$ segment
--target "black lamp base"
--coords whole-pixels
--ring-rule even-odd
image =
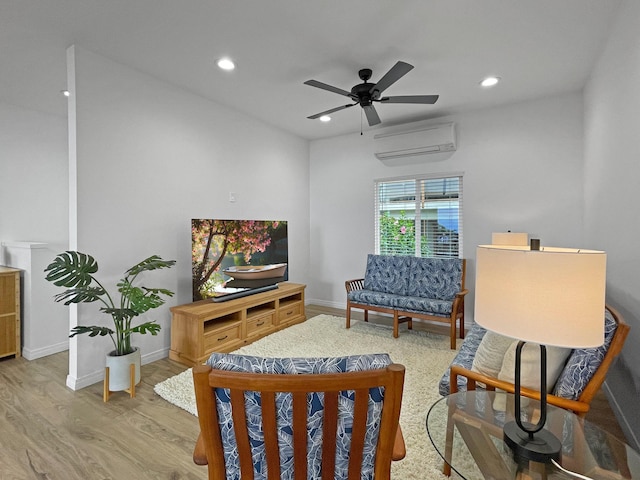
[[[516,460],[520,459],[524,459],[542,463],[549,463],[553,460],[559,461],[562,447],[560,441],[550,432],[544,429],[536,432],[531,439],[529,434],[521,429],[516,422],[507,422],[504,427],[504,441],[514,453]],[[534,426],[526,423],[523,425],[527,428]]]

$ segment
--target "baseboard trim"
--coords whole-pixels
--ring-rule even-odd
[[[69,342],[65,341],[57,344],[37,349],[33,349],[23,348],[21,352],[22,357],[30,361],[57,353],[65,351],[69,349]]]

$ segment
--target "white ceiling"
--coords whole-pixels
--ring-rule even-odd
[[[135,68],[310,140],[358,131],[368,127],[359,106],[335,113],[328,125],[305,117],[350,102],[345,97],[302,84],[310,78],[348,90],[359,82],[358,69],[372,68],[374,83],[400,59],[416,67],[386,91],[386,95],[440,94],[436,105],[376,105],[383,126],[435,117],[464,110],[509,103],[581,89],[605,42],[621,0],[315,0],[0,0],[0,101],[66,116],[66,100],[58,93],[66,87],[65,49],[73,43]],[[237,67],[233,73],[220,71],[213,62],[225,54],[234,57]],[[504,80],[494,89],[481,89],[477,83],[488,74],[498,75]]]

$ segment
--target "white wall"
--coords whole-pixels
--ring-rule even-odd
[[[583,151],[581,94],[575,93],[505,107],[483,110],[437,119],[429,123],[456,122],[459,149],[446,161],[428,161],[420,165],[388,167],[375,158],[372,134],[344,136],[311,142],[311,262],[312,280],[307,297],[310,302],[344,308],[345,300],[344,280],[358,278],[364,274],[366,254],[374,251],[374,214],[373,210],[374,180],[379,179],[431,173],[463,172],[464,234],[463,256],[468,259],[467,284],[470,291],[467,301],[468,322],[472,319],[476,245],[491,242],[491,232],[508,230],[529,232],[533,238],[540,238],[543,245],[584,247],[582,239],[582,155]]]
[[[607,251],[607,300],[621,312],[631,329],[619,362],[615,364],[607,379],[610,395],[619,409],[618,413],[629,439],[639,448],[640,416],[638,401],[640,394],[640,263],[638,240],[640,236],[640,214],[638,195],[640,175],[640,143],[637,136],[640,131],[640,17],[640,2],[628,0],[623,3],[610,37],[585,89],[585,229],[587,241]]]
[[[66,349],[68,345],[67,310],[53,302],[51,285],[44,281],[44,268],[55,255],[68,247],[67,127],[65,118],[35,111],[4,103],[0,103],[0,201],[0,263],[22,269],[22,353],[28,360]],[[32,244],[26,242],[38,242],[37,250],[31,250]],[[65,98],[61,96],[59,101],[66,102]]]
[[[264,124],[245,115],[211,102],[78,47],[70,50],[75,100],[75,111],[70,116],[76,120],[77,184],[77,249],[94,255],[100,264],[100,276],[114,284],[127,268],[152,254],[179,261],[172,270],[148,273],[148,286],[161,286],[177,292],[177,297],[161,308],[148,313],[148,319],[157,319],[163,328],[159,336],[136,336],[134,342],[142,348],[143,363],[167,356],[170,343],[170,306],[191,301],[191,256],[190,218],[269,219],[289,221],[289,280],[304,283],[308,281],[309,209],[308,142]],[[77,365],[72,366],[67,383],[73,388],[101,380],[104,367],[104,355],[110,347],[109,343],[81,336],[78,341]],[[106,320],[89,305],[79,309],[79,324],[89,324]],[[236,194],[237,202],[229,203],[230,191]]]
[[[53,248],[66,247],[68,242],[67,203],[67,128],[65,118],[26,109],[0,102],[0,170],[2,178],[2,185],[0,189],[0,241],[35,241],[49,243]]]

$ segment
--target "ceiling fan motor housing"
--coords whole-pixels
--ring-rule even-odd
[[[354,97],[354,100],[357,100],[361,106],[368,106],[372,104],[373,97],[370,92],[372,87],[376,84],[364,82],[366,83],[359,84],[355,86],[351,89],[351,93]]]

